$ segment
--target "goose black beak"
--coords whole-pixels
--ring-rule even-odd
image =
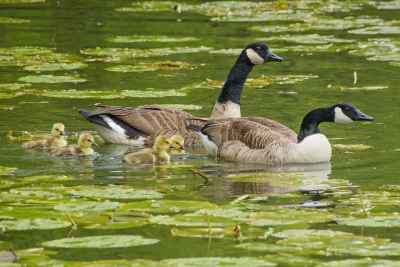
[[[374,118],[366,114],[359,111],[358,110],[357,115],[355,119],[357,121],[373,121],[374,119]]]
[[[267,56],[267,61],[271,61],[282,62],[283,60],[283,58],[271,52],[269,52]]]

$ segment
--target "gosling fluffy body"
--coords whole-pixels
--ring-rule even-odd
[[[159,135],[155,140],[152,148],[146,148],[141,150],[137,152],[129,153],[124,156],[124,161],[130,164],[145,164],[166,163],[170,163],[170,154],[181,154],[183,150],[184,142],[183,136],[175,135],[174,134],[171,138],[167,138],[163,135]]]
[[[65,147],[58,148],[54,148],[50,150],[50,154],[54,156],[89,156],[94,155],[94,151],[92,147],[95,142],[94,138],[91,133],[83,132],[85,133],[81,133],[78,140],[78,144],[73,145],[69,145]]]
[[[22,144],[23,148],[28,149],[55,149],[64,147],[68,144],[65,138],[65,128],[64,124],[60,123],[55,123],[52,127],[51,134],[49,137],[36,140],[29,141]]]

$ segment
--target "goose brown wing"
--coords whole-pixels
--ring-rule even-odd
[[[295,140],[290,140],[284,135],[280,131],[276,131],[272,128],[254,121],[243,118],[238,119],[230,119],[211,121],[203,127],[202,132],[208,135],[210,139],[219,146],[228,141],[239,141],[251,149],[262,149],[277,143],[282,142],[282,143],[287,142],[291,143]]]
[[[297,134],[293,130],[278,122],[267,118],[261,117],[247,117],[243,119],[245,119],[259,123],[271,129],[272,131],[280,133],[281,135],[285,137],[289,140],[293,142],[297,142]]]

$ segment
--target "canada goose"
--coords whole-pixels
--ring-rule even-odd
[[[142,146],[146,143],[152,143],[148,138],[156,136],[160,134],[170,135],[178,133],[184,137],[186,147],[202,146],[198,136],[191,131],[186,129],[184,120],[193,116],[189,113],[170,108],[165,108],[158,106],[147,106],[135,108],[129,107],[117,107],[97,105],[100,109],[94,112],[84,110],[80,110],[80,114],[95,125],[100,135],[107,141],[111,143],[134,145]],[[282,58],[272,53],[265,43],[258,42],[249,45],[242,51],[228,75],[211,115],[213,119],[220,118],[241,117],[240,108],[240,99],[244,84],[249,74],[255,65],[259,65],[271,61],[282,61]]]
[[[373,118],[363,113],[351,104],[337,104],[331,107],[314,109],[303,118],[298,136],[296,136],[293,131],[279,123],[270,120],[270,126],[257,122],[257,118],[242,118],[215,120],[208,121],[201,129],[197,128],[197,132],[201,137],[201,139],[209,154],[225,160],[252,163],[261,163],[269,165],[276,165],[302,163],[314,163],[329,162],[332,154],[331,146],[326,136],[320,133],[318,126],[323,122],[348,123],[355,121],[372,121]],[[188,125],[192,128],[196,128],[198,126]]]
[[[94,137],[90,133],[86,132],[79,134],[78,144],[73,145],[69,145],[65,147],[58,148],[54,148],[50,150],[50,154],[54,156],[89,156],[94,155],[94,151],[92,147],[95,143]]]
[[[29,141],[22,144],[23,148],[28,149],[44,149],[59,148],[64,147],[68,144],[65,138],[65,127],[63,123],[55,123],[52,127],[51,134],[49,137],[43,138],[36,140]]]
[[[159,135],[155,140],[152,148],[146,148],[139,151],[126,154],[123,159],[126,162],[130,164],[144,164],[165,163],[170,163],[170,155],[169,153],[171,148],[176,150],[176,147],[171,145],[171,140],[163,135]]]

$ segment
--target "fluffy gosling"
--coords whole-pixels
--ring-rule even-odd
[[[152,148],[146,148],[141,150],[141,151],[129,153],[124,156],[123,160],[130,164],[143,164],[166,163],[170,163],[170,158],[169,151],[171,147],[170,141],[164,135],[159,135],[155,140]]]
[[[89,156],[94,155],[94,151],[92,147],[95,143],[94,137],[90,133],[84,132],[79,135],[78,144],[66,146],[66,147],[59,148],[55,148],[51,150],[50,149],[50,154],[54,156]]]
[[[55,123],[52,127],[51,134],[49,137],[43,138],[36,140],[29,141],[22,144],[23,148],[28,149],[54,149],[61,148],[67,146],[67,142],[65,138],[65,128],[64,124],[60,123]]]
[[[180,135],[173,135],[168,139],[170,143],[170,147],[169,151],[170,155],[176,155],[183,154],[185,153],[184,146],[184,138]]]

